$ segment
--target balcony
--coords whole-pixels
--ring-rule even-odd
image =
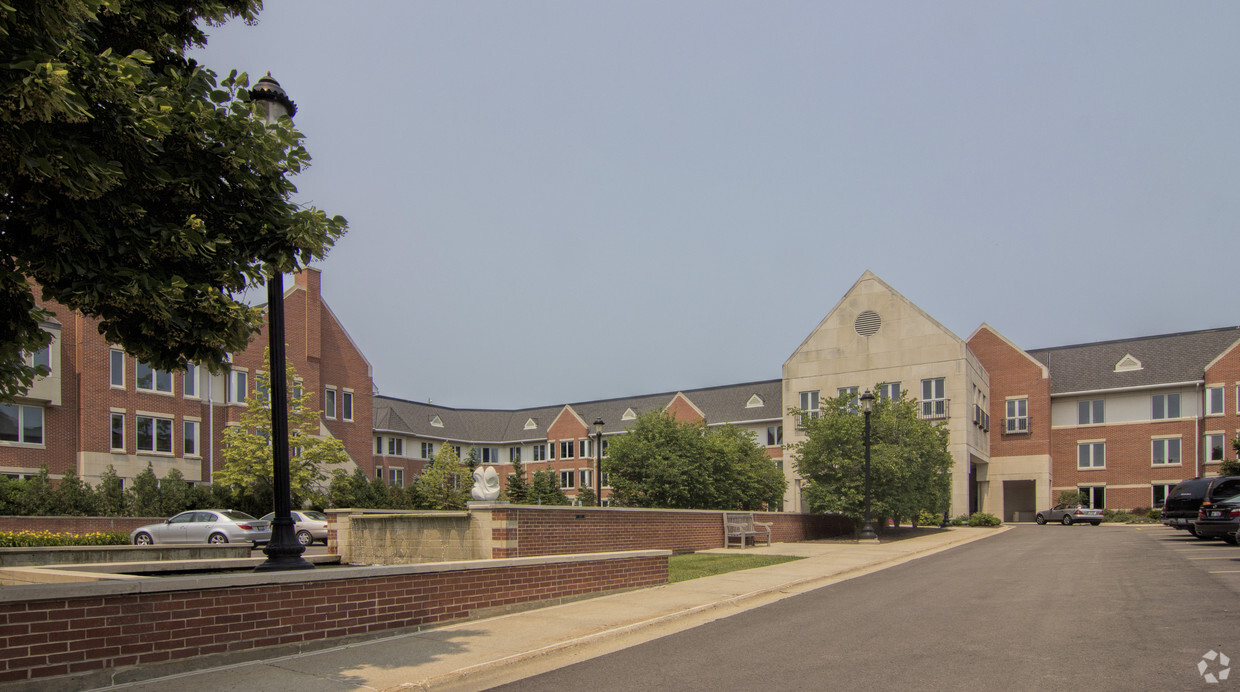
[[[920,418],[924,420],[944,420],[949,418],[949,399],[928,399],[920,401]]]
[[[1030,425],[1028,417],[1017,417],[1015,418],[1006,418],[1004,422],[1003,435],[1026,435],[1030,434]]]

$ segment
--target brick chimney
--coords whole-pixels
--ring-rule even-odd
[[[305,356],[307,360],[318,360],[321,355],[321,314],[322,310],[321,287],[321,270],[307,266],[295,275],[295,286],[305,290],[305,298],[304,341],[306,349]]]

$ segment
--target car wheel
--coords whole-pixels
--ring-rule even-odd
[[[135,545],[153,545],[153,540],[150,534],[144,532],[138,534],[134,537],[133,541]]]
[[[297,532],[296,537],[298,542],[303,546],[309,546],[313,544],[313,536],[307,531],[302,530]]]
[[[1045,517],[1041,514],[1037,514],[1035,518],[1035,522],[1039,525],[1045,525],[1046,521]]]
[[[1066,526],[1071,526],[1073,523],[1071,516],[1066,515],[1062,518],[1061,523]]]
[[[227,537],[221,533],[212,533],[208,539],[208,543],[213,544],[226,544],[229,542]]]
[[[1240,541],[1238,541],[1235,535],[1226,535],[1222,538],[1225,542],[1231,545],[1237,545]]]
[[[1199,537],[1195,526],[1190,524],[1185,528],[1191,535],[1195,537]]]

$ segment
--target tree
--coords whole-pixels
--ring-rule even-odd
[[[227,352],[241,351],[261,325],[261,313],[232,297],[264,282],[268,265],[287,273],[321,257],[345,231],[346,221],[291,201],[296,189],[289,178],[310,164],[300,136],[287,119],[270,127],[254,115],[247,75],[234,72],[221,81],[184,54],[188,49],[206,44],[205,28],[235,18],[253,22],[262,0],[25,0],[0,4],[0,192],[0,401],[21,393],[42,370],[23,363],[23,356],[49,343],[30,280],[41,288],[43,297],[100,320],[99,331],[143,362],[171,371],[194,361],[219,370]]]
[[[947,450],[948,430],[943,424],[919,419],[917,402],[902,394],[900,399],[876,398],[871,416],[871,493],[872,517],[917,518],[922,510],[939,516],[947,509],[950,497],[950,473],[952,459]],[[841,514],[858,521],[864,517],[865,491],[863,416],[858,410],[853,395],[845,395],[822,401],[820,415],[812,417],[806,412],[795,409],[791,412],[801,418],[806,439],[793,446],[796,467],[801,476],[810,481],[803,494],[812,511]]]
[[[507,476],[506,488],[504,492],[508,500],[514,504],[525,504],[529,494],[529,488],[522,462],[515,459],[512,463],[513,472]]]
[[[96,505],[103,516],[124,516],[127,510],[125,493],[122,480],[116,472],[113,465],[109,464],[107,468],[101,475],[99,483],[95,486],[96,500]]]
[[[136,476],[130,490],[132,495],[129,503],[135,516],[144,517],[162,516],[159,498],[158,480],[149,461],[148,467]]]
[[[462,481],[466,471],[451,444],[444,444],[432,460],[415,479],[417,491],[424,501],[427,508],[441,510],[464,509],[469,496],[469,485]]]
[[[159,486],[159,503],[161,516],[172,516],[193,506],[191,487],[184,479],[182,472],[176,467],[169,469]]]
[[[611,441],[603,465],[612,489],[612,503],[619,506],[733,510],[756,509],[776,503],[782,498],[786,484],[782,473],[750,433],[731,425],[707,428],[703,422],[679,422],[668,412],[657,410],[641,413],[626,434]]]
[[[530,489],[524,504],[535,505],[544,505],[559,506],[570,505],[571,501],[561,487],[557,473],[550,470],[539,470],[532,474]]]
[[[1224,459],[1219,470],[1220,475],[1228,476],[1233,475],[1240,475],[1240,433],[1232,442],[1233,449],[1237,457],[1230,459]]]
[[[274,488],[271,436],[271,414],[268,393],[270,385],[270,349],[264,349],[264,369],[256,375],[255,391],[246,397],[246,408],[238,426],[231,426],[225,430],[222,454],[225,464],[215,475],[215,483],[270,494]],[[346,462],[349,458],[340,439],[329,436],[320,436],[320,413],[310,405],[312,395],[308,390],[296,395],[295,384],[298,380],[296,371],[291,363],[286,366],[290,460],[290,487],[294,498],[294,506],[298,506],[298,499],[309,497],[327,480],[329,467]]]
[[[598,505],[597,495],[595,493],[593,488],[587,486],[580,489],[575,498],[578,505],[585,507],[593,507]]]
[[[59,515],[78,516],[93,516],[97,510],[97,503],[95,495],[90,486],[82,481],[74,469],[70,468],[63,475],[61,479],[56,485],[53,501],[55,513]]]

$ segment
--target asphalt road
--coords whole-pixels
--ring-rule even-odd
[[[620,651],[494,689],[511,691],[584,688],[594,690],[672,689],[677,690],[1064,690],[1240,690],[1240,548],[1217,541],[1204,542],[1164,527],[1021,526],[1001,535],[801,595]],[[1197,665],[1210,650],[1233,657],[1236,677],[1207,685]],[[1205,670],[1216,676],[1223,670],[1216,656]]]

